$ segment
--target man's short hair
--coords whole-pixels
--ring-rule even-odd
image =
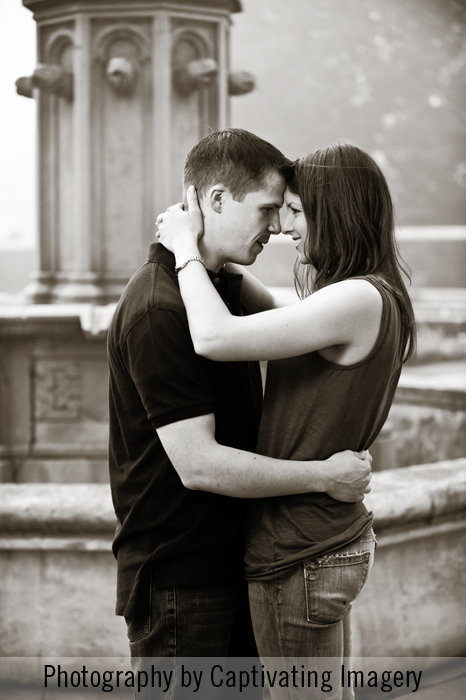
[[[235,200],[241,201],[248,193],[259,190],[271,172],[280,173],[287,181],[291,168],[291,163],[276,147],[252,133],[242,129],[229,129],[211,133],[196,144],[189,153],[186,159],[184,171],[184,184],[186,188],[191,185],[195,186],[198,193],[202,196],[210,186],[220,183],[227,187]]]

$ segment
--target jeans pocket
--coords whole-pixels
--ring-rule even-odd
[[[127,635],[130,643],[134,643],[142,639],[150,633],[151,627],[150,613],[147,615],[137,615],[130,618],[125,616],[125,620],[127,625]]]
[[[330,554],[316,559],[304,562],[304,572],[307,614],[308,621],[318,625],[328,625],[339,621],[349,609],[351,604],[359,594],[368,576],[371,551],[346,551],[341,553]]]

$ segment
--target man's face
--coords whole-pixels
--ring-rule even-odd
[[[216,223],[215,244],[219,258],[221,262],[234,262],[246,265],[252,264],[265,245],[269,241],[270,235],[280,233],[279,211],[282,206],[285,187],[285,179],[276,172],[271,172],[257,191],[250,192],[240,201],[234,200],[230,192],[226,189],[222,196],[222,210]]]

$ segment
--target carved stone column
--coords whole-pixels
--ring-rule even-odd
[[[107,480],[108,421],[106,335],[116,301],[132,273],[146,260],[149,244],[153,239],[156,214],[181,197],[181,173],[187,151],[205,134],[228,125],[228,94],[243,92],[238,88],[254,81],[228,71],[230,13],[241,9],[238,0],[25,0],[25,6],[34,11],[38,34],[38,64],[30,76],[17,80],[18,94],[36,98],[38,114],[38,159],[40,270],[27,290],[29,303],[0,305],[0,481],[27,482],[102,482]]]
[[[39,64],[31,77],[18,79],[18,93],[37,97],[39,142],[38,163],[39,197],[40,270],[26,292],[32,302],[88,302],[104,304],[117,300],[131,274],[145,259],[153,234],[156,214],[181,197],[181,176],[184,159],[190,147],[210,131],[225,128],[228,123],[228,94],[240,94],[253,88],[253,78],[228,72],[230,13],[242,10],[238,0],[130,0],[123,2],[104,0],[23,0],[23,4],[33,11],[37,23]]]

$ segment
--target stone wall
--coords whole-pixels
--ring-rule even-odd
[[[115,306],[69,305],[50,305],[11,305],[0,308],[0,481],[20,483],[35,482],[102,483],[108,480],[108,434],[106,332]],[[374,459],[379,441],[391,439],[392,465],[405,466],[461,457],[466,454],[466,385],[463,362],[404,368],[387,426],[374,447]],[[452,338],[458,339],[452,356],[466,357],[466,350],[462,350],[460,329],[466,325],[466,305],[457,312],[452,310]],[[444,358],[439,328],[444,322],[429,311],[424,322],[421,317],[419,328],[437,333],[436,359],[450,359],[450,353]],[[422,359],[423,346],[421,337],[419,344]],[[377,456],[373,467],[381,463]]]
[[[232,35],[232,61],[236,67],[249,69],[257,78],[257,90],[232,104],[232,126],[246,128],[275,143],[287,155],[293,158],[341,139],[350,140],[375,156],[387,177],[396,202],[399,222],[403,225],[466,224],[466,143],[464,137],[466,118],[466,47],[465,40],[466,0],[305,0],[243,0],[243,12],[234,16]]]
[[[115,306],[95,307],[91,305],[50,305],[5,306],[0,311],[0,468],[0,481],[27,482],[108,482],[108,367],[106,353],[106,331]]]
[[[109,656],[126,664],[127,644],[123,619],[114,616],[116,566],[109,548],[115,523],[108,485],[99,484],[0,484],[0,678],[25,682],[39,678],[46,658],[60,657],[65,668],[78,663],[77,657],[92,658],[103,669]],[[466,525],[466,459],[394,470],[374,475],[372,491],[366,503],[376,514],[375,528],[379,542],[376,560],[370,579],[354,607],[354,655],[358,657],[419,656],[460,656],[465,653],[466,626],[463,595],[466,573],[465,529]]]
[[[126,657],[128,653],[124,620],[114,615],[116,595],[116,565],[110,547],[116,524],[108,486],[92,484],[57,485],[53,484],[22,485],[5,485],[1,487],[0,540],[1,577],[0,594],[1,625],[0,644],[0,660],[0,677],[27,682],[37,678],[43,662],[39,657]]]

